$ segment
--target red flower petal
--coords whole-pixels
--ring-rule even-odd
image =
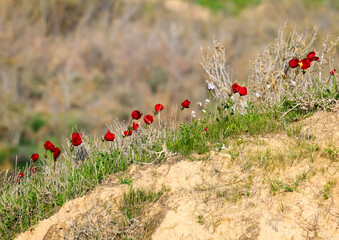
[[[311,59],[312,58],[317,54],[313,51],[311,52],[307,55],[307,57],[310,61]]]
[[[237,83],[234,83],[231,88],[232,93],[237,93],[239,91],[240,87]]]
[[[146,115],[144,118],[144,122],[147,124],[151,124],[153,121],[153,116],[151,115]]]
[[[73,132],[72,137],[71,141],[72,139],[72,144],[75,146],[79,146],[82,142],[82,137],[81,133],[74,133]]]
[[[304,58],[306,59],[301,60],[300,64],[302,69],[305,70],[309,68],[311,64],[311,62],[308,58]]]
[[[289,65],[291,68],[295,68],[299,66],[299,59],[292,59],[289,61]]]
[[[313,57],[309,60],[312,62],[313,61],[318,61],[319,59],[319,57]]]
[[[334,76],[334,75],[336,71],[336,69],[333,69],[330,73],[330,75]]]
[[[106,141],[113,141],[115,139],[115,135],[109,131],[108,130],[104,137]]]
[[[38,160],[39,156],[39,154],[35,153],[36,154],[32,154],[31,158],[33,162],[36,162]]]
[[[50,149],[48,149],[52,152],[54,152],[56,148],[54,144],[51,144]]]
[[[53,145],[50,141],[46,141],[44,145],[44,147],[46,150],[50,150],[51,146]]]
[[[135,130],[135,131],[139,128],[139,124],[136,124],[134,121],[133,123],[133,130]]]
[[[136,120],[140,119],[142,115],[142,113],[140,111],[136,110],[134,110],[131,114],[132,118]]]
[[[238,93],[242,96],[246,96],[247,94],[247,88],[245,87],[240,87],[238,92],[240,92]]]
[[[190,102],[187,98],[186,100],[181,103],[182,108],[189,108]]]
[[[57,146],[54,150],[53,155],[55,161],[60,155],[61,151]]]
[[[124,131],[124,135],[127,136],[131,136],[132,134],[132,130],[126,130],[128,131]]]
[[[158,113],[165,108],[164,107],[162,104],[156,104],[155,107],[155,111]]]

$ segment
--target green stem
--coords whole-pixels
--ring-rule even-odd
[[[212,108],[211,95],[210,91],[208,92],[209,98],[209,117],[208,121],[209,123],[212,115]]]
[[[179,116],[178,126],[179,125],[181,121],[181,118],[183,110],[182,108]]]
[[[56,177],[55,173],[55,169],[56,161],[54,161],[53,174],[54,172],[54,179]]]

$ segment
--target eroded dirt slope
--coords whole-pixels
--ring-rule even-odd
[[[123,174],[112,175],[107,181],[85,196],[68,202],[53,216],[43,221],[31,230],[21,234],[17,239],[72,239],[76,237],[80,239],[104,238],[121,239],[123,229],[130,238],[173,239],[339,239],[339,174],[338,170],[339,128],[339,108],[331,112],[318,112],[311,117],[295,124],[285,133],[256,137],[244,137],[229,141],[225,148],[220,151],[215,151],[203,156],[193,156],[189,159],[173,157],[158,165],[143,166],[133,165],[123,175],[131,178],[134,189],[150,190],[156,192],[166,188],[160,199],[146,206],[140,217],[128,222],[129,226],[119,226],[119,221],[113,219],[122,219],[124,215],[121,210],[123,194],[129,191],[130,186],[121,183],[118,177]]]

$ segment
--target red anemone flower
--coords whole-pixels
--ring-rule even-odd
[[[133,135],[132,134],[132,130],[126,130],[128,131],[124,131],[124,133],[125,137]]]
[[[289,61],[289,65],[292,69],[293,68],[299,67],[299,59],[292,59]]]
[[[53,145],[50,141],[46,141],[44,145],[44,147],[46,150],[50,150]]]
[[[147,124],[151,124],[153,121],[153,116],[151,115],[146,115],[144,118],[144,122]]]
[[[241,87],[236,83],[234,83],[231,88],[232,93],[237,93]]]
[[[162,104],[156,104],[155,107],[155,111],[158,113],[165,108],[164,107]]]
[[[300,65],[303,70],[305,70],[309,68],[311,64],[311,60],[310,60],[307,58],[303,59],[302,59],[300,63]]]
[[[54,152],[56,148],[54,144],[53,143],[50,147],[50,151],[53,152]]]
[[[53,156],[55,161],[56,161],[56,159],[60,156],[61,150],[57,147],[56,147],[53,152]]]
[[[38,160],[39,156],[39,154],[35,153],[36,154],[32,154],[31,158],[33,162],[36,162]]]
[[[79,146],[82,142],[82,137],[81,133],[74,133],[72,134],[72,138],[71,140],[73,145],[75,146]]]
[[[181,103],[182,109],[185,108],[189,108],[190,102],[187,98],[186,100]]]
[[[139,128],[139,124],[136,124],[134,121],[133,123],[133,130],[135,130],[135,131]]]
[[[134,110],[131,114],[132,118],[136,120],[140,119],[142,115],[142,113],[140,111],[136,110]]]
[[[241,97],[242,96],[246,96],[247,94],[247,88],[245,87],[240,87],[238,91]]]
[[[307,57],[311,62],[314,61],[318,61],[319,59],[319,57],[314,56],[317,54],[314,52],[315,51],[311,52],[307,55]]]
[[[18,175],[17,179],[15,180],[19,183],[20,183],[20,179],[24,176],[23,172],[20,172]]]
[[[37,171],[37,167],[33,167],[35,168],[30,168],[30,170],[32,173],[36,173]]]
[[[336,71],[336,69],[333,69],[330,73],[331,76],[335,76],[334,75]]]
[[[112,133],[108,130],[104,137],[106,141],[113,141],[115,138],[115,134]]]
[[[317,54],[313,51],[311,52],[307,55],[308,60],[309,59],[313,58],[313,57]]]

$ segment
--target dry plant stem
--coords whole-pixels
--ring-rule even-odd
[[[331,42],[328,37],[325,39],[322,50],[314,49],[313,45],[317,37],[318,28],[316,26],[311,33],[306,30],[300,35],[293,31],[288,37],[284,37],[284,27],[282,27],[279,32],[276,40],[276,44],[269,47],[251,63],[251,69],[249,77],[249,88],[251,88],[249,95],[251,101],[255,102],[259,105],[271,108],[285,100],[305,111],[309,111],[317,107],[325,108],[331,102],[335,101],[335,99],[329,101],[323,94],[327,87],[324,80],[324,76],[328,75],[328,63],[334,61],[333,57],[335,53],[335,48],[338,44],[338,40]],[[311,63],[311,67],[304,71],[306,74],[299,74],[300,68],[294,71],[284,71],[288,66],[288,61],[293,58],[304,59],[310,51],[315,51],[320,60]],[[288,73],[294,73],[294,76],[289,76]],[[332,88],[333,84],[329,82],[329,87]],[[258,93],[260,97],[255,97]]]
[[[298,104],[294,106],[294,107],[287,111],[283,114],[282,115],[280,118],[281,119],[283,119],[285,115],[286,115],[290,112],[292,111],[299,106]]]

